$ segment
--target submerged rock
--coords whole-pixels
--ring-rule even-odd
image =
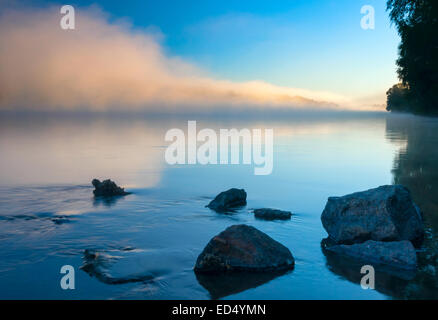
[[[216,211],[225,211],[234,208],[246,205],[247,194],[244,189],[240,189],[232,188],[217,195],[214,200],[211,201],[206,207]]]
[[[166,273],[166,264],[159,260],[161,252],[154,253],[128,247],[121,249],[101,250],[85,249],[83,257],[83,264],[80,268],[91,276],[104,283],[113,285],[137,282],[150,283]]]
[[[341,197],[330,197],[326,205],[321,217],[322,222],[331,239],[338,243],[350,244],[363,242],[367,240],[386,241],[391,241],[410,240],[415,246],[420,245],[424,237],[424,228],[421,213],[419,209],[412,200],[410,193],[406,188],[400,185],[387,185],[375,189],[371,189],[367,191],[355,193]]]
[[[66,216],[55,216],[49,219],[55,224],[60,225],[65,223],[69,223],[73,221],[68,217]]]
[[[259,209],[255,209],[254,212],[255,217],[260,219],[269,220],[287,220],[291,218],[292,214],[291,212],[274,209],[266,208],[263,208]]]
[[[100,197],[104,197],[121,196],[131,194],[128,192],[124,191],[124,189],[116,185],[117,184],[109,179],[108,179],[101,182],[101,181],[97,179],[93,179],[92,184],[95,188],[95,190],[93,190],[94,195]]]
[[[366,263],[385,265],[395,268],[410,270],[415,270],[417,265],[417,258],[415,249],[411,242],[406,240],[400,241],[386,242],[369,240],[361,244],[343,245],[335,245],[326,247],[326,250],[351,257],[362,261]]]
[[[243,225],[233,225],[213,238],[209,242],[197,259],[195,267],[195,272],[207,273],[211,272],[232,271],[250,271],[254,272],[263,271],[276,271],[292,269],[294,265],[294,258],[288,248],[287,248],[264,233],[251,226]]]

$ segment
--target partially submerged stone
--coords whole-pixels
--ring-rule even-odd
[[[371,264],[386,265],[395,268],[410,270],[415,270],[417,265],[417,258],[415,249],[411,242],[406,240],[400,241],[386,242],[369,240],[361,244],[343,245],[335,245],[326,247],[326,250],[351,257],[363,261],[364,263]]]
[[[134,260],[131,263],[134,267],[127,267],[122,265],[121,267],[117,268],[117,263],[125,258],[122,251],[116,251],[117,255],[112,255],[111,252],[100,252],[95,250],[87,249],[84,252],[82,270],[89,274],[92,278],[93,276],[103,283],[115,285],[118,284],[123,284],[135,282],[146,282],[151,281],[156,277],[152,272],[145,270],[136,270],[132,273],[132,269],[136,266],[133,262],[138,262]]]
[[[424,236],[424,228],[421,213],[419,209],[412,200],[410,193],[406,188],[400,185],[388,185],[362,192],[355,193],[341,197],[330,197],[328,200],[321,217],[322,222],[331,239],[338,243],[350,244],[363,242],[367,240],[386,241],[392,241],[409,240],[416,246],[421,244]]]
[[[116,185],[117,184],[109,179],[108,179],[101,182],[101,181],[97,179],[93,179],[92,184],[95,188],[95,190],[93,190],[94,195],[98,197],[105,197],[122,196],[130,194],[130,193],[125,191],[124,188],[122,188]]]
[[[254,212],[255,217],[260,219],[269,220],[288,220],[291,218],[292,214],[291,212],[268,208],[262,208],[260,209],[255,209]]]
[[[193,257],[187,256],[187,254],[178,250],[163,248],[153,250],[149,248],[145,250],[128,246],[118,248],[101,248],[97,249],[89,248],[84,251],[83,256],[83,263],[80,269],[89,275],[104,283],[113,285],[137,282],[146,283],[150,286],[154,286],[158,284],[156,281],[165,275],[171,273],[179,272],[179,266],[188,264],[192,261]]]
[[[214,200],[211,201],[206,207],[216,211],[227,211],[227,210],[246,205],[247,194],[244,189],[240,189],[232,188],[217,195]]]
[[[199,256],[196,262],[195,271],[205,273],[231,271],[250,271],[254,272],[265,271],[276,271],[292,269],[294,265],[294,258],[289,249],[262,232],[253,227],[245,225],[233,225],[210,240],[210,241]]]

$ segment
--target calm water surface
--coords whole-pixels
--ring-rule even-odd
[[[438,229],[438,120],[419,117],[371,114],[322,116],[298,116],[280,120],[198,119],[198,128],[274,128],[274,170],[270,176],[255,176],[251,165],[211,166],[192,165],[168,166],[164,160],[165,143],[164,134],[169,128],[180,128],[186,131],[188,119],[174,119],[139,117],[112,118],[108,117],[0,116],[0,299],[7,299],[273,299],[351,299],[438,298],[436,234]],[[420,262],[419,271],[415,275],[390,274],[376,270],[376,290],[363,290],[360,285],[360,265],[335,256],[327,256],[321,249],[321,240],[327,236],[320,222],[320,216],[328,197],[346,194],[392,183],[405,184],[412,192],[415,200],[424,212],[428,235],[423,249],[419,252]],[[284,274],[245,275],[197,278],[192,269],[198,255],[212,237],[230,225],[243,223],[254,226],[288,247],[296,258],[296,269]],[[248,205],[234,214],[218,214],[204,207],[216,194],[231,187],[244,188],[248,194]],[[94,199],[90,181],[95,178],[112,178],[134,194],[108,202]],[[272,207],[291,211],[295,214],[289,222],[269,222],[256,220],[250,210],[258,207]],[[64,291],[59,286],[62,265],[73,265],[76,271],[76,289]],[[81,269],[88,261],[86,251],[97,253],[99,258],[93,265]]]

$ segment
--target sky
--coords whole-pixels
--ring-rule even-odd
[[[313,0],[263,1],[259,0],[221,1],[115,1],[111,0],[99,1],[80,0],[67,2],[75,8],[77,29],[74,37],[59,29],[60,5],[67,4],[53,1],[0,0],[0,44],[8,43],[8,50],[1,46],[0,67],[9,71],[0,76],[0,80],[8,89],[0,88],[0,108],[7,108],[95,108],[103,110],[125,106],[137,109],[152,105],[171,107],[179,104],[185,108],[195,105],[209,106],[213,108],[225,105],[240,107],[248,105],[286,107],[338,107],[353,109],[384,109],[386,90],[397,82],[395,63],[399,38],[394,27],[390,24],[384,0]],[[363,5],[372,5],[375,10],[375,30],[362,30],[360,23],[363,16],[360,11]],[[107,92],[95,83],[103,79],[112,92],[119,87],[119,93]],[[110,61],[107,51],[116,53],[125,60]],[[75,66],[67,69],[61,62],[53,63],[63,57]],[[61,85],[68,76],[78,84]],[[90,56],[94,51],[96,61],[92,63]],[[36,62],[45,69],[35,67]],[[131,85],[122,91],[126,83]],[[72,69],[81,70],[81,75]],[[113,69],[115,75],[107,73]],[[83,76],[88,72],[90,77]]]

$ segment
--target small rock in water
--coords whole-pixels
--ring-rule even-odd
[[[95,190],[93,190],[94,195],[100,197],[104,197],[121,196],[131,194],[128,192],[124,191],[124,189],[116,185],[117,184],[109,179],[108,179],[101,182],[101,181],[97,179],[93,179],[92,184],[95,188]]]
[[[255,217],[260,219],[269,220],[287,220],[291,218],[292,214],[291,212],[274,209],[266,208],[263,208],[259,209],[255,209],[254,212]]]
[[[412,199],[409,190],[400,185],[388,185],[362,192],[354,193],[346,196],[329,198],[321,217],[322,222],[331,239],[337,243],[350,244],[363,242],[367,240],[386,241],[392,241],[409,240],[416,246],[420,245],[424,237],[424,229],[421,212]]]
[[[54,223],[58,225],[61,225],[62,224],[71,222],[71,219],[67,218],[69,217],[63,216],[55,216],[50,219],[53,223]]]
[[[247,194],[244,189],[240,189],[232,188],[217,195],[214,200],[211,201],[206,207],[216,211],[225,211],[234,208],[246,205],[246,200]]]
[[[195,267],[195,272],[206,273],[210,273],[228,271],[249,271],[253,272],[266,271],[278,271],[292,269],[294,266],[294,258],[289,249],[262,232],[253,227],[245,225],[233,225],[213,238],[209,242],[197,259]]]
[[[359,260],[369,263],[373,263],[381,265],[387,265],[391,267],[410,270],[415,270],[417,265],[417,258],[415,249],[411,242],[406,240],[402,241],[385,242],[369,240],[361,244],[343,245],[335,245],[326,247],[327,250],[340,254],[346,255]]]

